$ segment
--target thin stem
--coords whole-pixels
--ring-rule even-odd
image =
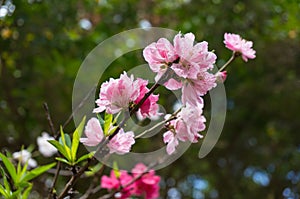
[[[52,120],[51,117],[48,105],[45,101],[43,104],[44,110],[45,108],[46,115],[50,129],[53,136],[56,137],[56,131]]]
[[[230,63],[234,61],[234,59],[238,56],[236,52],[234,51],[232,54],[232,56],[230,58],[218,71],[219,72],[223,71]]]
[[[149,129],[148,129],[136,136],[135,135],[135,139],[139,138],[143,136],[148,133],[157,128],[163,124],[164,124],[176,118],[176,116],[180,111],[182,108],[182,107],[180,108],[169,117],[169,118],[158,123]]]
[[[84,98],[83,100],[82,98],[82,100],[74,110],[69,116],[67,120],[65,122],[62,127],[65,128],[66,125],[72,120],[73,116],[84,104],[88,99],[95,89],[94,87],[93,87]]]

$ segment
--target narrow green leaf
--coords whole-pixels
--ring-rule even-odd
[[[104,124],[104,128],[103,130],[105,135],[107,136],[108,134],[109,129],[112,124],[113,116],[112,114],[105,113]]]
[[[65,149],[58,141],[54,140],[48,140],[48,142],[54,146],[56,149],[57,147],[57,149],[65,158],[69,159],[68,156],[68,154]]]
[[[71,150],[71,154],[72,160],[74,163],[76,160],[76,156],[80,140],[85,123],[86,117],[84,116],[81,122],[74,132],[73,135]]]
[[[105,123],[103,119],[100,114],[97,114],[97,117],[100,123],[102,129],[104,129],[104,123]]]
[[[30,183],[28,187],[29,188],[25,188],[27,189],[23,192],[22,196],[22,199],[27,199],[30,193],[32,188],[32,184]]]
[[[0,157],[10,175],[10,176],[12,179],[15,184],[17,180],[17,174],[14,166],[8,159],[4,154],[0,153]]]
[[[64,134],[64,138],[66,145],[70,148],[71,148],[71,144],[72,144],[70,136],[68,134]],[[62,137],[61,138],[60,136],[59,141],[62,145],[64,145],[62,141]]]
[[[22,180],[23,182],[27,182],[36,177],[40,175],[56,165],[56,163],[52,163],[50,164],[38,167],[32,170],[27,173],[26,174]]]
[[[85,172],[85,175],[88,176],[92,176],[96,173],[102,168],[102,164],[100,163],[99,163],[94,166],[88,169],[90,169],[90,170]]]
[[[66,138],[64,133],[63,130],[62,126],[60,127],[61,137],[62,143],[65,150],[67,154],[67,157],[66,157],[70,162],[71,160],[71,153],[70,148],[67,144],[65,138]]]
[[[72,166],[72,163],[70,162],[66,159],[58,157],[54,158],[59,161],[67,164]]]
[[[6,191],[10,191],[11,189],[9,183],[8,183],[6,175],[4,170],[1,166],[0,168],[1,174],[3,179],[3,183]]]
[[[94,156],[95,152],[91,152],[91,153],[86,154],[80,157],[75,163],[76,164],[89,158],[92,158]]]
[[[109,136],[115,132],[115,131],[118,127],[119,126],[114,126],[114,127],[110,129],[106,136]]]
[[[8,194],[12,191],[8,190],[10,191],[6,190],[0,183],[0,194],[6,198],[9,198],[10,196],[10,194]]]
[[[118,168],[117,162],[115,160],[113,163],[113,171],[117,179],[118,178],[119,178],[121,174],[121,173]]]

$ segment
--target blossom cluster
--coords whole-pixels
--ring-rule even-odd
[[[191,33],[184,34],[178,33],[174,38],[172,43],[165,38],[161,38],[157,41],[150,44],[143,51],[143,55],[150,68],[156,75],[155,79],[157,84],[161,84],[170,90],[176,90],[181,89],[182,96],[181,97],[182,106],[180,111],[170,120],[166,119],[166,131],[163,135],[163,140],[167,145],[166,150],[169,155],[175,153],[178,145],[179,141],[195,143],[203,136],[199,133],[205,129],[205,123],[206,119],[203,115],[204,101],[202,97],[219,83],[224,82],[227,77],[227,72],[223,69],[237,56],[241,55],[244,61],[255,58],[255,52],[252,48],[253,42],[242,39],[239,35],[228,33],[224,33],[224,43],[228,49],[233,50],[233,57],[216,73],[211,73],[217,58],[213,51],[209,51],[207,41],[195,42],[195,35]],[[156,116],[160,116],[158,105],[159,95],[154,95],[147,86],[148,81],[140,78],[135,79],[133,75],[129,76],[125,72],[117,79],[112,78],[102,84],[100,90],[99,97],[96,101],[97,107],[92,111],[95,113],[105,112],[109,114],[116,114],[123,111],[137,110],[135,113],[143,118]],[[130,131],[126,132],[121,128],[109,141],[107,145],[111,153],[123,154],[129,152],[132,146],[135,142],[134,132]],[[105,137],[99,121],[95,118],[91,118],[86,125],[85,132],[86,138],[81,138],[81,142],[88,146],[95,146],[102,142]]]
[[[128,198],[132,196],[140,196],[146,199],[156,199],[159,195],[159,188],[160,176],[156,175],[154,170],[150,170],[148,171],[147,167],[143,163],[139,163],[132,169],[131,174],[124,170],[118,171],[111,170],[110,176],[105,176],[107,175],[102,176],[101,181],[101,187],[107,189],[111,191],[117,191],[114,198],[124,199]]]

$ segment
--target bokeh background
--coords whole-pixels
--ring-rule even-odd
[[[171,165],[156,172],[163,177],[161,185],[161,198],[194,198],[247,199],[259,198],[276,199],[282,198],[297,199],[300,195],[300,75],[300,0],[294,0],[156,0],[129,0],[125,1],[113,0],[0,0],[0,146],[2,151],[7,150],[13,152],[30,145],[36,146],[36,138],[44,131],[50,131],[43,107],[43,102],[47,102],[56,129],[65,122],[71,113],[72,93],[73,84],[77,71],[87,54],[100,42],[122,31],[138,27],[164,27],[180,31],[184,33],[193,32],[196,36],[197,41],[208,41],[210,50],[214,49],[218,57],[218,67],[230,57],[231,52],[225,48],[222,42],[224,32],[237,33],[254,42],[254,48],[257,52],[257,58],[245,64],[241,59],[236,60],[228,70],[228,78],[225,83],[227,92],[228,108],[225,126],[218,143],[210,154],[203,159],[198,159],[198,153],[201,143],[195,144],[179,159]],[[143,62],[140,51],[127,54],[113,63],[114,69],[107,72],[105,77],[118,77],[121,72]],[[48,191],[44,188],[39,188],[33,197],[42,197]],[[86,182],[79,181],[76,187],[83,192]],[[70,132],[75,128],[72,122],[65,129]],[[163,100],[159,102],[167,107],[173,105]],[[40,157],[39,162],[48,162]],[[209,106],[205,112],[209,117]]]

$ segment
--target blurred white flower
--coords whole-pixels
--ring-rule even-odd
[[[17,160],[23,164],[23,165],[27,163],[28,161],[28,168],[33,168],[37,166],[37,162],[33,159],[31,157],[31,153],[28,151],[24,149],[18,152],[16,152],[12,154],[13,158]]]
[[[37,142],[39,149],[40,152],[43,156],[48,157],[52,156],[53,155],[57,152],[57,149],[47,141],[50,140],[54,140],[54,138],[50,136],[49,135],[48,133],[44,132],[43,131],[42,136],[41,136],[37,138]]]

